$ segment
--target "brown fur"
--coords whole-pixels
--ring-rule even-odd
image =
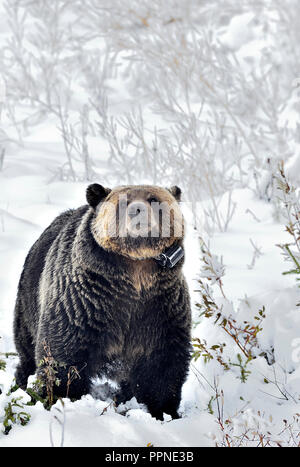
[[[160,187],[142,185],[138,186],[134,186],[118,187],[112,190],[105,199],[105,203],[101,203],[98,208],[93,224],[92,230],[94,236],[102,247],[109,251],[121,254],[130,258],[139,260],[143,259],[152,258],[159,255],[162,251],[170,246],[174,241],[177,232],[182,232],[182,239],[184,232],[184,227],[183,220],[179,206],[171,192],[168,190]],[[123,239],[119,237],[118,225],[116,225],[116,236],[111,235],[116,221],[115,213],[118,209],[119,199],[121,195],[126,195],[129,202],[134,201],[146,202],[153,197],[160,203],[163,203],[170,208],[170,237],[163,237],[156,241],[156,246],[150,244],[147,241],[143,244],[133,246]],[[149,215],[151,219],[155,219],[149,203]],[[136,277],[140,273],[134,273]],[[106,204],[111,202],[111,205]]]
[[[111,190],[98,184],[91,184],[87,190],[87,206],[65,212],[56,218],[32,247],[26,259],[19,286],[15,312],[14,328],[15,340],[20,359],[16,374],[16,383],[25,389],[28,376],[37,372],[40,379],[44,378],[45,341],[50,349],[54,360],[61,363],[55,376],[61,383],[53,389],[57,397],[79,398],[90,391],[91,378],[106,376],[119,383],[119,391],[116,395],[116,402],[121,403],[136,397],[137,401],[146,404],[151,415],[163,421],[164,412],[177,419],[182,386],[187,376],[191,354],[190,338],[191,316],[188,289],[182,273],[183,258],[171,269],[163,267],[154,259],[173,243],[183,248],[183,231],[180,238],[174,235],[174,225],[182,221],[178,202],[181,192],[178,187],[164,188],[144,186],[121,187]],[[107,229],[112,221],[111,213],[105,204],[106,198],[116,204],[121,193],[128,193],[129,203],[121,215],[135,220],[138,211],[136,200],[144,200],[144,207],[154,213],[156,225],[163,224],[163,215],[158,215],[148,197],[153,196],[160,202],[166,202],[174,207],[173,216],[167,218],[172,228],[169,236],[160,235],[156,237],[149,235],[149,223],[141,221],[141,234],[122,237],[99,236],[99,231]],[[68,371],[69,367],[76,367],[81,376],[68,384]],[[130,223],[127,231],[135,233]]]
[[[153,286],[156,281],[156,273],[157,265],[155,264],[153,259],[149,259],[136,261],[128,259],[128,269],[132,283],[139,294],[142,289],[147,290]]]

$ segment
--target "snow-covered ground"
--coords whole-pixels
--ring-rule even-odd
[[[300,411],[300,316],[299,311],[300,293],[293,275],[283,275],[290,267],[284,260],[277,245],[291,241],[282,219],[276,220],[274,202],[258,196],[253,177],[253,165],[249,164],[243,168],[250,171],[247,182],[233,185],[232,200],[237,206],[226,231],[220,232],[215,227],[209,239],[209,248],[212,254],[222,258],[226,273],[222,278],[222,292],[217,284],[212,287],[215,300],[229,316],[234,308],[238,322],[255,322],[254,316],[265,306],[265,316],[262,323],[262,331],[258,333],[257,357],[247,363],[246,368],[249,372],[245,382],[241,381],[241,368],[235,365],[240,351],[235,341],[212,319],[200,317],[197,305],[201,300],[198,281],[202,266],[199,236],[208,238],[204,222],[206,201],[197,205],[199,216],[202,220],[197,232],[194,227],[190,206],[183,206],[187,221],[185,273],[191,292],[194,319],[193,336],[205,341],[208,347],[222,343],[227,344],[223,353],[224,360],[233,362],[228,371],[215,359],[205,363],[203,356],[192,362],[189,376],[183,388],[180,420],[172,420],[166,415],[164,423],[153,419],[144,407],[133,400],[116,408],[109,396],[103,401],[103,382],[95,381],[93,393],[75,402],[65,399],[63,404],[59,401],[48,412],[39,401],[34,405],[27,405],[31,396],[19,389],[8,396],[17,362],[17,356],[0,357],[6,360],[6,369],[0,372],[0,446],[42,446],[59,445],[70,446],[169,446],[264,445],[269,439],[271,444],[298,445],[300,433],[298,418]],[[4,106],[1,131],[5,132],[5,156],[0,172],[0,353],[15,352],[12,334],[13,311],[18,281],[28,249],[50,222],[65,209],[77,207],[85,203],[85,190],[89,182],[81,176],[75,181],[58,176],[66,160],[65,149],[55,116],[51,113],[40,116],[37,122],[25,127],[20,140]],[[218,32],[220,39],[228,49],[239,51],[248,68],[254,50],[259,54],[267,49],[268,41],[264,42],[262,28],[254,22],[254,14],[248,12],[236,17]],[[108,158],[111,148],[106,136],[90,133],[89,147],[97,182],[114,185],[115,179],[110,176]],[[111,94],[111,114],[125,113],[133,100],[125,82],[109,76],[104,84]],[[2,425],[9,402],[19,397],[22,407],[14,407],[16,413],[24,411],[31,416],[25,427],[17,421],[6,436]],[[170,118],[146,110],[145,122],[152,128],[165,129],[170,125]],[[0,0],[0,45],[5,43],[10,33],[3,18],[3,4]],[[295,169],[299,164],[299,157],[295,152],[286,158],[291,177],[297,180]],[[174,161],[174,174],[169,175],[167,181],[158,179],[154,182],[165,186],[172,178],[179,186],[181,174]],[[27,105],[16,107],[17,120],[33,110]],[[150,182],[138,173],[131,169],[133,183]],[[146,98],[139,85],[137,89],[139,106]],[[82,165],[76,159],[74,168],[81,173]],[[224,213],[227,208],[224,198],[219,208]],[[254,257],[255,246],[259,249],[260,255]],[[270,30],[274,19],[270,13]],[[298,115],[293,107],[294,121]],[[121,58],[118,66],[125,66]],[[77,101],[84,100],[81,94]]]
[[[131,400],[126,407],[115,408],[110,399],[102,401],[89,395],[76,402],[65,401],[64,446],[146,446],[149,442],[155,446],[205,446],[214,445],[215,439],[221,436],[215,414],[208,413],[207,406],[213,394],[214,377],[218,379],[219,386],[224,392],[224,418],[233,417],[238,411],[246,408],[245,423],[251,423],[252,412],[257,415],[257,411],[266,416],[266,423],[270,423],[269,416],[273,417],[274,432],[280,432],[280,422],[299,412],[300,366],[295,352],[300,344],[300,317],[296,304],[299,299],[299,290],[294,287],[294,279],[281,274],[287,269],[276,244],[287,240],[283,225],[273,222],[271,205],[256,199],[249,189],[234,191],[233,197],[237,208],[228,232],[215,235],[211,242],[211,249],[215,254],[222,255],[226,270],[224,289],[228,297],[236,304],[246,296],[257,310],[265,304],[267,315],[261,341],[266,348],[273,344],[276,351],[276,369],[280,383],[293,395],[290,401],[284,399],[274,384],[264,384],[264,377],[274,380],[273,367],[268,366],[264,358],[258,358],[251,366],[251,375],[247,383],[242,383],[234,373],[227,374],[212,363],[206,365],[199,361],[192,364],[190,375],[184,386],[181,408],[183,419],[171,421],[167,417],[163,423],[152,418],[143,407]],[[14,148],[8,153],[6,170],[0,174],[1,192],[1,218],[0,279],[1,301],[0,306],[1,352],[13,352],[12,326],[13,312],[17,283],[28,248],[57,214],[64,210],[84,203],[86,183],[49,182],[50,165],[60,158],[59,142],[45,142],[43,133],[40,141],[25,141],[25,147],[18,151]],[[50,446],[49,425],[51,421],[54,441],[58,445],[61,439],[61,427],[54,419],[55,411],[47,412],[39,401],[35,406],[26,406],[26,412],[32,416],[27,426],[14,425],[8,436],[0,435],[0,446]],[[199,239],[190,224],[185,242],[186,252],[185,270],[194,304],[198,299],[197,283],[200,267]],[[0,414],[10,399],[6,396],[12,382],[17,357],[8,357],[7,370],[0,372],[0,382],[3,392],[0,396]],[[205,319],[194,328],[194,337],[203,337],[213,342],[221,332]],[[261,249],[262,255],[251,270],[253,251],[250,239]],[[21,396],[25,402],[30,397],[20,390],[9,397]],[[234,345],[225,335],[221,338],[228,343],[231,352],[235,352]],[[24,160],[31,169],[24,173]],[[197,310],[194,306],[194,318],[197,323]],[[255,214],[256,220],[247,210]]]

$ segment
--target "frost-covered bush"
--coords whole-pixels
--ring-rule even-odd
[[[255,358],[259,356],[266,356],[265,352],[262,350],[258,341],[258,335],[263,329],[263,325],[266,315],[264,306],[251,316],[251,322],[248,317],[250,309],[246,299],[242,300],[239,308],[235,310],[233,304],[225,295],[222,282],[222,278],[225,274],[225,268],[221,260],[211,253],[203,240],[201,240],[202,260],[202,268],[198,282],[200,298],[200,302],[196,304],[199,310],[199,318],[205,318],[211,320],[214,326],[220,327],[223,332],[223,338],[228,337],[223,341],[218,341],[208,344],[205,339],[194,338],[194,357],[196,361],[201,357],[207,363],[212,360],[216,360],[220,364],[224,371],[233,370],[242,383],[246,383],[250,371],[248,367],[249,363]],[[212,287],[216,283],[221,293],[221,298],[215,299]],[[227,352],[228,340],[232,344]]]
[[[278,160],[287,160],[297,150],[299,97],[296,86],[300,73],[297,47],[299,35],[297,0],[290,0],[288,8],[283,8],[281,2],[263,1],[249,1],[238,4],[232,0],[182,2],[178,0],[129,1],[114,0],[108,4],[103,0],[54,0],[50,2],[39,0],[4,0],[10,29],[6,46],[0,52],[1,70],[7,86],[6,115],[15,130],[15,135],[21,142],[28,129],[50,115],[61,133],[66,159],[58,168],[56,176],[63,180],[91,180],[97,178],[100,167],[103,173],[102,157],[109,158],[109,167],[104,173],[109,183],[135,183],[141,180],[150,183],[180,183],[188,200],[192,202],[197,225],[196,202],[204,202],[206,217],[205,228],[210,234],[216,229],[225,232],[236,208],[231,200],[231,191],[236,187],[251,186],[258,196],[268,200],[273,197],[275,172]],[[96,143],[106,141],[107,154],[100,154],[94,150]],[[297,166],[298,155],[289,165]]]
[[[299,400],[299,311],[299,283],[290,288],[269,292],[264,300],[246,296],[246,288],[240,292],[245,296],[239,299],[238,304],[228,297],[223,283],[226,275],[226,268],[222,259],[211,253],[209,246],[201,239],[201,268],[198,281],[198,317],[195,337],[193,341],[194,349],[192,370],[201,386],[205,387],[210,396],[207,400],[207,411],[215,416],[220,430],[220,436],[212,435],[216,446],[299,446],[300,429],[298,408]],[[275,173],[274,188],[276,192],[276,208],[291,239],[290,243],[278,244],[283,253],[283,259],[291,265],[291,269],[282,274],[294,274],[298,282],[300,270],[299,241],[300,237],[299,222],[299,190],[292,186],[285,173],[284,165],[280,164]],[[257,394],[263,395],[263,408],[255,409],[252,404]],[[274,406],[282,408],[274,418]],[[234,416],[229,410],[234,407]],[[228,392],[228,387],[232,388],[232,394]],[[243,384],[237,386],[236,380]],[[269,272],[265,272],[267,281]],[[277,402],[273,407],[272,400]]]
[[[299,414],[295,414],[290,420],[283,419],[280,424],[274,427],[272,415],[268,417],[260,411],[255,412],[251,409],[247,409],[225,420],[222,416],[222,400],[220,403],[220,415],[218,418],[218,423],[222,436],[214,438],[216,446],[221,447],[299,447],[299,439],[300,423]]]

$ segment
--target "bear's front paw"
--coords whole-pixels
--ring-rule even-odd
[[[162,410],[153,410],[149,409],[149,411],[152,417],[158,419],[156,420],[164,421],[164,413],[171,416],[173,420],[174,419],[179,419],[180,417],[177,412],[176,410],[172,410],[172,411],[168,409]]]

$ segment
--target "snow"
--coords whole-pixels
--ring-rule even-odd
[[[299,292],[293,285],[293,279],[281,274],[286,268],[276,244],[287,239],[282,224],[276,224],[272,219],[272,211],[269,205],[256,199],[249,189],[234,191],[234,199],[237,203],[237,209],[229,229],[225,234],[216,234],[211,241],[211,250],[218,255],[222,255],[225,267],[224,288],[232,301],[237,302],[246,295],[256,309],[265,304],[268,316],[261,339],[262,348],[269,348],[271,344],[276,350],[275,358],[278,365],[285,369],[287,373],[280,372],[280,378],[288,378],[286,383],[294,393],[300,385],[300,371],[296,364],[299,360],[299,338],[300,320],[299,313],[295,305],[299,299]],[[120,414],[111,406],[103,413],[104,409],[111,404],[111,400],[100,401],[89,395],[73,403],[65,398],[65,446],[146,446],[148,442],[156,446],[214,446],[215,437],[219,436],[215,417],[205,411],[211,395],[204,380],[199,382],[192,371],[184,387],[181,408],[184,417],[179,420],[160,422],[152,418],[142,406],[129,403],[125,410],[126,415]],[[9,205],[9,211],[3,209],[2,216],[4,228],[1,232],[0,262],[5,265],[0,274],[1,299],[0,310],[1,351],[14,351],[11,326],[17,282],[26,253],[31,244],[54,217],[64,209],[84,203],[85,183],[54,182],[47,185],[40,175],[15,175],[14,179],[2,177],[7,183],[1,184],[2,206]],[[240,380],[225,372],[218,376],[220,386],[224,389],[227,413],[232,414],[248,400],[251,407],[284,417],[297,412],[300,405],[277,403],[278,392],[276,388],[267,389],[269,394],[262,393],[262,380],[264,376],[272,378],[272,371],[263,358],[253,364],[251,379],[246,385],[241,384]],[[5,446],[50,446],[49,425],[51,414],[39,404],[25,408],[32,418],[27,426],[14,426],[8,436],[0,435],[0,445]],[[185,272],[194,302],[198,299],[196,279],[199,275],[199,242],[194,230],[189,226],[185,244],[186,248]],[[0,373],[0,384],[6,388],[0,398],[2,406],[9,401],[4,392],[9,389],[17,359],[10,358],[10,371]],[[213,343],[212,325],[204,321],[194,329],[194,336],[208,336]],[[248,268],[253,254],[250,238],[261,248],[263,253],[252,270]],[[194,366],[213,382],[213,369],[197,362]],[[59,426],[54,425],[55,443],[59,443]],[[258,222],[245,208],[255,212]],[[18,190],[8,190],[12,182]],[[235,423],[235,429],[241,423],[239,418]],[[5,385],[5,378],[8,372],[9,378]],[[18,390],[25,397],[29,398],[23,391]],[[221,370],[215,368],[216,375]]]
[[[192,361],[188,378],[183,388],[180,412],[182,418],[175,420],[166,415],[163,422],[153,419],[145,407],[133,399],[116,408],[102,381],[95,381],[92,393],[72,403],[68,398],[57,402],[48,412],[40,402],[29,406],[30,396],[20,389],[7,395],[12,384],[17,361],[16,355],[6,357],[6,371],[0,370],[0,447],[61,445],[68,446],[118,446],[131,447],[152,445],[156,447],[212,446],[224,444],[224,434],[229,433],[231,443],[238,443],[245,433],[261,433],[274,444],[297,444],[300,430],[296,414],[300,414],[300,319],[299,310],[300,294],[293,275],[282,275],[290,268],[277,245],[290,242],[283,220],[273,214],[276,210],[275,195],[270,202],[255,189],[252,166],[244,161],[243,170],[247,171],[244,182],[233,186],[231,193],[236,209],[226,231],[205,232],[205,224],[208,195],[203,196],[196,206],[200,222],[196,232],[190,203],[182,204],[187,224],[185,244],[186,254],[184,270],[191,294],[193,314],[193,337],[206,341],[209,347],[217,343],[225,343],[224,357],[236,363],[239,350],[232,338],[210,319],[198,315],[200,298],[198,280],[203,277],[199,236],[207,238],[216,268],[221,257],[223,266],[219,269],[226,300],[218,287],[218,281],[211,285],[216,302],[228,318],[234,312],[239,322],[250,321],[264,306],[266,315],[257,338],[261,354],[246,365],[250,373],[245,383],[241,381],[239,368],[234,366],[228,372],[214,359],[206,364],[202,358]],[[3,143],[6,151],[2,171],[0,159],[0,353],[15,352],[12,334],[13,311],[18,281],[28,249],[55,217],[66,209],[77,207],[85,203],[85,190],[90,181],[84,177],[84,163],[74,156],[74,165],[77,179],[73,180],[67,168],[65,149],[56,118],[52,113],[39,115],[34,123],[22,129],[20,140],[4,106],[0,131],[0,157]],[[273,47],[273,38],[267,37],[251,8],[249,12],[236,15],[217,32],[220,43],[235,52],[240,70],[246,73],[259,65],[264,53]],[[128,51],[120,50],[116,72],[103,78],[104,87],[110,96],[110,116],[125,116],[152,97],[151,80],[145,67],[141,64],[137,99],[133,98],[131,76],[137,71],[128,65]],[[110,170],[115,160],[111,160],[112,139],[103,132],[96,132],[96,124],[88,136],[89,151],[98,182],[108,186],[114,184]],[[159,128],[166,136],[172,121],[182,120],[181,109],[173,113],[167,108],[157,116],[152,101],[144,108],[145,128]],[[15,398],[19,398],[24,407],[16,409],[30,414],[30,421],[24,426],[16,422],[7,436],[2,429],[5,407]],[[294,94],[279,116],[277,123],[283,125],[286,120],[294,130],[299,120],[296,98]],[[296,186],[299,181],[299,144],[290,139],[294,152],[287,158],[287,173]],[[70,110],[70,118],[76,119],[78,109],[90,99],[79,84],[72,83],[72,91],[76,94]],[[135,135],[121,127],[118,131],[121,149],[135,151]],[[273,174],[263,165],[266,155],[264,149],[260,155],[261,165],[257,167],[262,193]],[[139,173],[141,165],[130,167],[134,183],[150,182],[152,173]],[[82,50],[95,53],[100,49],[104,50],[103,37],[83,43]],[[17,120],[33,114],[36,107],[27,102],[16,106]],[[0,46],[5,43],[9,31],[0,0]],[[178,164],[171,176],[164,165],[166,179],[161,184],[169,183],[170,178],[179,185],[183,175]],[[213,172],[217,166],[221,178],[226,175],[221,160],[215,166],[212,154],[207,158]],[[6,95],[4,77],[0,74],[0,111]],[[224,214],[227,209],[227,198],[217,198],[218,210]],[[155,152],[151,152],[153,134],[148,131],[145,138],[151,158]],[[123,42],[121,32],[117,28],[116,52]],[[159,149],[165,157],[170,155],[163,144]],[[72,51],[64,51],[63,59],[72,58]],[[199,108],[200,97],[195,95],[193,104]],[[254,258],[254,245],[262,254]],[[153,43],[153,57],[160,56]],[[233,150],[230,146],[225,156],[229,159]],[[190,143],[184,135],[184,151]],[[245,444],[258,445],[249,437]],[[283,420],[287,420],[291,426],[288,430]],[[207,164],[202,158],[198,165]],[[187,59],[183,51],[182,62]],[[216,184],[221,179],[212,178]],[[208,147],[202,151],[208,155]],[[163,58],[168,62],[171,55]]]
[[[220,40],[228,47],[237,50],[245,44],[250,42],[255,37],[255,33],[254,28],[250,26],[255,16],[252,12],[239,15],[232,18],[229,25],[224,34],[222,34]]]

